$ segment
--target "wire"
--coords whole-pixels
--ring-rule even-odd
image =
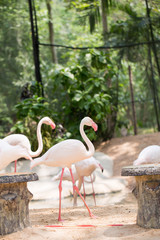
[[[59,47],[71,49],[78,50],[96,49],[117,49],[137,46],[142,45],[146,45],[153,44],[153,42],[153,41],[148,41],[146,42],[135,43],[123,44],[119,45],[107,46],[89,47],[77,47],[69,46],[58,44],[41,43],[39,43],[39,45],[44,46],[50,46]],[[154,43],[160,43],[160,40],[155,40],[157,41],[154,41]]]

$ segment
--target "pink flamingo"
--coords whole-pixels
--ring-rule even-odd
[[[85,159],[76,163],[73,165],[72,166],[72,171],[74,178],[75,182],[78,181],[78,189],[80,190],[83,183],[84,198],[85,200],[85,191],[84,182],[92,183],[93,196],[95,204],[96,207],[95,190],[94,192],[93,181],[94,183],[96,176],[95,178],[94,170],[95,172],[96,168],[100,168],[103,173],[103,169],[104,170],[99,161],[97,160],[93,157],[87,159]],[[69,171],[68,168],[65,168],[62,181],[63,180],[64,182],[65,180],[72,181],[72,179]],[[55,181],[60,180],[61,174],[61,172],[52,178],[52,181]],[[74,197],[74,206],[77,206],[77,195],[75,192]],[[89,175],[91,180],[86,179]]]
[[[72,164],[90,157],[94,155],[95,149],[93,145],[86,135],[84,131],[84,125],[92,127],[96,132],[97,130],[97,126],[95,122],[90,118],[86,117],[81,120],[80,127],[80,133],[88,148],[88,151],[86,148],[84,144],[80,141],[75,139],[71,139],[65,140],[57,144],[52,147],[42,156],[33,160],[31,164],[31,168],[41,164],[44,164],[48,166],[55,167],[62,167],[62,171],[59,186],[59,213],[58,220],[62,222],[61,215],[61,200],[62,182],[64,170],[65,167],[68,167],[71,175],[73,186],[73,192],[75,191],[79,194],[85,205],[91,217],[94,217],[81,194],[80,193],[78,188],[75,184],[75,183],[71,167]]]
[[[1,139],[0,140],[0,170],[4,168],[10,163],[16,159],[22,158],[23,157],[27,159],[32,160],[31,156],[29,155],[27,150],[20,146],[19,145],[13,146],[9,144],[5,141]]]
[[[55,125],[53,121],[48,117],[45,117],[41,119],[38,124],[37,129],[38,148],[34,153],[31,149],[31,145],[29,140],[25,135],[21,134],[12,134],[2,139],[11,145],[14,146],[20,146],[24,148],[32,158],[33,157],[39,156],[43,149],[43,144],[41,132],[41,128],[42,124],[50,125],[53,130],[55,127]],[[16,173],[17,160],[15,160],[15,171]]]
[[[151,145],[149,146],[144,148],[140,153],[138,157],[133,163],[133,165],[138,165],[150,163],[156,163],[156,164],[160,162],[160,146],[156,145]]]
[[[84,198],[85,198],[85,194],[84,181],[84,177],[90,176],[92,185],[93,195],[94,201],[96,206],[96,204],[95,193],[93,185],[93,183],[95,180],[95,176],[93,173],[93,180],[92,177],[92,173],[97,169],[95,168],[100,168],[103,173],[103,168],[99,161],[97,160],[93,157],[90,158],[86,159],[85,159],[76,163],[75,162],[75,167],[79,178],[78,181],[78,187],[80,190],[83,183],[84,194]],[[77,205],[77,193],[75,193],[74,198],[74,205]]]

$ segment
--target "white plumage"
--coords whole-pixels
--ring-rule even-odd
[[[61,221],[61,198],[62,184],[62,180],[65,166],[69,168],[73,184],[73,186],[74,190],[78,192],[85,204],[88,210],[91,217],[93,216],[90,210],[84,200],[75,184],[75,183],[71,167],[72,164],[90,157],[94,155],[95,149],[93,145],[86,135],[84,131],[84,125],[86,125],[92,127],[95,131],[97,130],[97,126],[95,122],[90,118],[86,117],[81,120],[80,127],[80,133],[83,139],[87,145],[88,149],[86,149],[85,145],[80,141],[75,139],[71,139],[65,140],[55,145],[48,150],[45,154],[40,157],[33,160],[31,164],[31,168],[41,164],[44,164],[48,166],[55,167],[62,167],[62,172],[60,180],[59,189],[59,215],[58,220]]]
[[[41,132],[41,128],[42,124],[46,124],[51,126],[53,130],[55,127],[55,125],[53,121],[48,117],[43,117],[39,122],[37,128],[37,136],[38,144],[38,148],[34,153],[31,149],[31,145],[29,140],[25,135],[21,134],[12,134],[4,138],[3,140],[13,146],[19,146],[25,149],[31,157],[34,157],[39,156],[43,149],[43,144]],[[15,173],[16,171],[16,160],[15,162]]]
[[[12,162],[16,160],[16,159],[23,158],[27,159],[32,160],[31,156],[28,153],[24,148],[18,145],[17,146],[13,146],[4,141],[5,140],[0,139],[0,170],[1,170],[11,163]]]
[[[63,175],[63,176],[62,180],[65,181],[71,181],[72,183],[72,180],[70,172],[68,168],[65,168]],[[78,180],[78,176],[74,163],[71,167],[73,175],[75,182]],[[61,170],[58,174],[51,178],[53,179],[50,180],[54,181],[56,181],[60,180],[62,172]]]
[[[95,149],[93,145],[86,135],[83,129],[84,125],[90,126],[97,130],[97,126],[90,117],[86,117],[81,121],[80,126],[80,132],[82,137],[86,143],[88,147],[88,151],[86,148],[84,144],[80,141],[75,139],[71,139],[65,140],[51,147],[45,154],[38,158],[35,158],[33,162],[31,164],[31,168],[41,164],[44,164],[48,166],[55,167],[60,167],[64,168],[66,167],[70,168],[72,164],[90,157],[94,155]]]
[[[100,168],[103,172],[103,168],[100,163],[100,162],[93,157],[87,159],[85,159],[72,165],[72,171],[74,179],[76,182],[78,179],[78,187],[80,191],[83,182],[83,188],[84,186],[84,182],[88,182],[92,183],[93,193],[94,200],[96,205],[94,188],[93,187],[93,182],[94,182],[96,177],[94,173],[94,170],[95,172],[96,168]],[[62,180],[65,181],[65,180],[72,181],[72,179],[69,171],[68,168],[65,168],[65,169]],[[60,180],[61,174],[61,172],[52,178],[53,181]],[[74,197],[74,206],[78,205],[77,204],[77,195],[75,192]],[[91,179],[89,180],[87,180],[87,178],[89,175]],[[84,189],[84,198],[85,196],[85,187]]]
[[[156,145],[153,145],[149,146],[143,149],[140,153],[138,157],[133,163],[133,165],[149,164],[150,163],[160,163],[160,146]]]
[[[53,130],[55,127],[55,125],[53,121],[48,117],[43,117],[39,122],[37,126],[37,136],[38,144],[38,148],[34,153],[31,149],[31,145],[29,140],[25,135],[21,134],[13,134],[9,135],[3,139],[3,140],[7,142],[11,145],[15,146],[18,145],[26,149],[31,157],[34,157],[39,156],[43,149],[43,144],[41,132],[41,128],[42,124],[50,125],[52,128]]]

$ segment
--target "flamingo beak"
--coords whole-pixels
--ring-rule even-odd
[[[104,169],[100,163],[99,166],[103,174]]]
[[[56,125],[52,122],[50,125],[53,131],[55,129]]]
[[[92,129],[93,127],[94,131],[97,131],[98,130],[98,126],[94,121],[92,124]]]

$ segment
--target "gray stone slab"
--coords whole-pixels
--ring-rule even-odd
[[[11,183],[26,182],[34,181],[38,180],[38,175],[35,173],[7,173],[5,174],[0,174],[0,181],[1,185],[3,183]]]
[[[124,176],[135,176],[152,175],[160,175],[160,164],[145,164],[147,165],[131,166],[123,167],[121,171],[121,175]]]

